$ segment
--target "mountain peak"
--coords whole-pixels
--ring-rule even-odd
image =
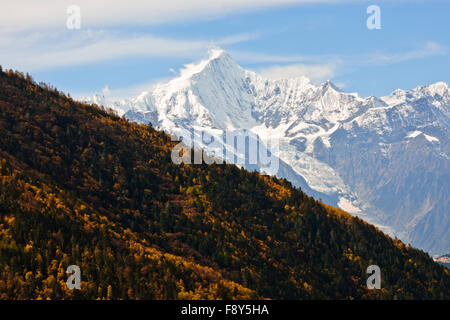
[[[208,69],[214,69],[216,72],[218,68],[223,70],[227,69],[240,68],[234,61],[231,57],[225,50],[218,48],[213,48],[208,51],[209,55],[208,58],[201,61],[197,63],[186,64],[180,72],[181,78],[185,79],[190,78],[195,75],[200,73]]]
[[[442,96],[446,93],[444,92],[448,92],[449,88],[447,83],[440,81],[442,82],[437,82],[433,84],[426,86],[425,87],[430,95],[432,95],[439,94],[437,95]]]
[[[341,90],[329,80],[326,81],[326,82],[322,84],[321,89],[322,87],[322,92],[325,92],[331,89],[337,92],[341,92]]]
[[[208,50],[209,57],[208,60],[211,61],[216,59],[227,58],[231,58],[229,54],[224,50],[220,48],[216,47]]]

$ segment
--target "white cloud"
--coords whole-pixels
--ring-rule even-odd
[[[16,0],[16,1],[0,1],[0,60],[5,67],[31,71],[97,62],[124,57],[145,56],[181,57],[189,59],[196,59],[203,55],[209,46],[214,45],[224,46],[257,38],[260,35],[245,33],[227,36],[220,39],[204,39],[196,40],[167,38],[151,35],[123,35],[111,34],[111,26],[116,30],[123,30],[122,27],[135,27],[168,23],[178,23],[189,20],[212,19],[234,12],[253,11],[270,7],[294,4],[331,2],[343,0],[192,0],[167,0],[163,1],[133,0],[124,1],[104,0]],[[81,8],[81,30],[67,30],[66,25],[68,17],[67,8],[73,4]]]
[[[370,56],[367,63],[371,64],[380,65],[387,65],[406,61],[434,56],[445,55],[447,52],[445,48],[440,44],[434,41],[430,41],[423,46],[413,50],[407,52],[391,54],[384,54],[376,53]]]
[[[333,82],[333,83],[338,89],[343,90],[349,86],[350,85],[346,82],[340,81],[336,81],[338,82]]]
[[[184,39],[166,38],[149,34],[134,35],[115,33],[106,28],[113,26],[115,31],[122,26],[150,25],[198,19],[211,19],[237,11],[252,11],[281,5],[336,2],[357,2],[357,0],[193,0],[167,0],[163,1],[143,0],[115,1],[107,0],[39,0],[0,1],[0,60],[3,66],[32,72],[67,66],[92,63],[128,57],[144,56],[149,57],[181,57],[191,61],[203,56],[211,45],[225,46],[258,38],[260,34],[245,33],[225,36],[219,39]],[[359,53],[355,55],[274,55],[257,52],[232,52],[233,57],[240,63],[254,63],[277,64],[260,71],[267,76],[278,77],[308,76],[313,82],[319,82],[336,77],[339,72],[355,67],[386,65],[433,56],[446,54],[446,49],[436,42],[429,42],[421,47],[404,53]],[[82,29],[75,31],[66,30],[67,6],[77,4],[81,9]]]
[[[149,57],[183,57],[189,59],[195,59],[204,55],[208,48],[214,45],[227,45],[244,41],[258,37],[254,34],[240,34],[214,40],[185,40],[165,38],[148,35],[135,36],[115,34],[103,31],[94,31],[87,29],[73,34],[69,32],[62,32],[58,34],[50,32],[31,33],[21,37],[6,37],[0,38],[0,61],[6,64],[4,66],[22,70],[33,71],[55,68],[71,65],[77,65],[128,57],[144,56]]]
[[[337,54],[319,55],[274,55],[261,53],[241,52],[236,52],[233,56],[238,58],[238,60],[250,63],[276,64],[259,70],[264,75],[271,78],[286,78],[300,76],[305,76],[311,79],[312,82],[319,83],[333,78],[345,72],[351,72],[350,69],[372,66],[382,66],[396,64],[402,62],[447,54],[446,48],[437,42],[430,41],[422,46],[405,52],[395,53],[382,53],[378,52],[372,53],[360,53],[356,55],[341,55]],[[276,65],[287,63],[287,65]]]
[[[287,63],[316,63],[320,61],[326,60],[337,59],[337,57],[329,55],[286,55],[268,54],[260,52],[234,51],[233,50],[233,55],[237,60],[242,61],[248,63],[276,63],[280,64]]]
[[[65,28],[68,16],[66,9],[71,5],[78,5],[81,10],[82,26],[89,27],[127,25],[152,25],[170,22],[214,18],[234,12],[253,11],[270,7],[297,4],[348,2],[341,0],[213,0],[166,0],[162,1],[148,0],[130,0],[126,1],[108,0],[38,0],[17,0],[13,1],[1,1],[0,8],[0,29],[12,31],[43,28]]]
[[[328,54],[312,55],[285,55],[267,54],[259,52],[253,52],[237,51],[233,52],[233,56],[240,61],[251,63],[276,63],[280,64],[287,63],[318,64],[331,64],[335,65],[339,64],[350,66],[370,66],[387,65],[412,60],[447,54],[447,49],[439,43],[433,41],[429,41],[420,47],[404,52],[397,53],[381,52],[362,52],[355,55]]]
[[[259,71],[262,76],[272,79],[291,78],[304,76],[310,79],[312,82],[317,84],[333,78],[336,74],[336,70],[337,66],[333,64],[319,65],[293,64],[292,65],[278,66],[272,66],[268,68],[263,69]]]
[[[70,93],[73,98],[80,100],[84,100],[89,97],[91,97],[95,94],[101,94],[105,96],[105,98],[114,101],[136,97],[144,92],[149,92],[153,90],[158,84],[165,83],[173,79],[172,75],[167,77],[161,77],[152,79],[148,81],[139,82],[126,86],[114,87],[108,84],[105,85],[103,89],[99,90],[92,88],[92,90],[80,91],[72,92]],[[107,94],[105,94],[105,88],[109,89],[108,90]]]

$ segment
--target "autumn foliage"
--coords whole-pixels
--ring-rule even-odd
[[[426,254],[388,237],[374,227],[337,209],[322,204],[309,197],[286,181],[243,170],[231,165],[176,165],[171,162],[170,153],[174,144],[167,135],[148,126],[132,123],[99,106],[82,104],[44,84],[37,84],[28,76],[10,71],[0,73],[0,299],[248,299],[261,298],[284,299],[450,299],[450,276],[448,270],[437,264]],[[72,264],[79,265],[82,271],[82,290],[67,290],[65,269]],[[373,263],[379,265],[382,271],[382,290],[366,289],[366,268]]]

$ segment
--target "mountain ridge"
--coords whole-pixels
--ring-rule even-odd
[[[45,84],[37,85],[29,76],[10,71],[0,73],[0,299],[256,299],[261,298],[284,299],[447,299],[450,295],[450,273],[424,253],[387,236],[371,225],[342,211],[323,204],[306,195],[287,181],[245,170],[232,165],[175,165],[171,160],[171,151],[176,143],[167,135],[147,125],[136,124],[100,107],[77,102]],[[72,264],[80,266],[82,273],[81,290],[67,290],[65,269]],[[382,271],[382,290],[369,290],[366,285],[368,265],[378,264]]]
[[[412,205],[408,194],[406,181],[399,178],[391,187],[392,182],[390,166],[399,167],[401,163],[412,160],[427,169],[421,171],[431,176],[425,180],[445,181],[445,176],[449,172],[450,146],[448,142],[450,135],[450,91],[446,83],[440,82],[406,91],[398,89],[386,97],[362,97],[355,93],[346,93],[338,89],[330,80],[316,87],[305,77],[273,80],[267,79],[236,64],[228,53],[220,49],[211,51],[209,58],[198,63],[185,66],[178,77],[166,83],[156,85],[154,89],[129,100],[113,101],[91,99],[90,101],[113,108],[130,120],[142,123],[150,123],[157,128],[178,136],[181,130],[203,128],[220,140],[220,135],[225,131],[249,130],[258,135],[264,143],[273,137],[280,140],[280,151],[275,154],[281,162],[280,177],[286,178],[316,197],[325,199],[331,205],[338,206],[379,226],[385,231],[432,253],[447,252],[450,247],[450,239],[445,231],[450,225],[446,212],[450,190],[449,183],[442,183],[442,190],[433,192],[418,186],[414,192],[425,205],[428,200],[430,209],[418,209],[416,204]],[[393,188],[399,203],[405,203],[406,207],[399,208],[391,199],[388,208],[385,203],[390,197],[388,190]],[[424,177],[417,171],[411,183],[420,184]],[[209,152],[214,151],[206,144],[198,140],[198,146]],[[406,179],[410,172],[405,172],[397,175]],[[420,149],[431,151],[432,158],[426,153]],[[411,143],[417,145],[415,149],[410,148]],[[364,174],[363,170],[369,170],[369,175]]]

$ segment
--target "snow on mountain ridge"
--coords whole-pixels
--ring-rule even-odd
[[[379,178],[375,173],[387,171],[379,165],[396,161],[396,148],[406,148],[404,154],[415,151],[409,147],[416,144],[424,144],[430,149],[427,154],[444,166],[448,165],[449,153],[448,148],[450,92],[447,83],[440,82],[406,91],[399,89],[384,97],[362,97],[357,94],[350,94],[340,91],[330,80],[316,87],[305,77],[282,79],[268,79],[255,72],[244,69],[234,62],[229,54],[219,49],[213,49],[207,59],[185,66],[177,77],[167,82],[156,85],[153,89],[134,98],[118,101],[109,101],[100,96],[93,97],[91,101],[111,107],[133,121],[148,123],[167,132],[178,135],[181,131],[202,128],[213,136],[229,150],[230,146],[221,138],[225,131],[235,132],[245,129],[257,134],[264,143],[275,137],[279,139],[280,147],[276,155],[285,166],[280,169],[279,176],[286,178],[315,196],[326,198],[328,203],[346,209],[383,229],[392,235],[402,236],[405,241],[411,239],[404,225],[417,229],[424,220],[429,219],[438,201],[414,215],[409,213],[404,215],[413,219],[403,223],[400,217],[391,217],[381,203],[367,191],[372,187],[383,193],[383,184],[393,183],[389,176]],[[428,240],[427,247],[439,250],[450,244],[444,239],[437,246]],[[202,141],[200,136],[198,146],[209,152],[214,152],[213,148]],[[373,172],[368,175],[362,172],[372,166]],[[409,135],[416,130],[421,131],[419,135]],[[372,179],[381,179],[375,186]],[[412,211],[411,207],[400,209]],[[403,181],[398,181],[400,185],[404,188]]]

